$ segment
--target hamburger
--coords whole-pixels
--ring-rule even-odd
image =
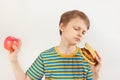
[[[87,43],[85,43],[85,47],[80,49],[81,54],[86,61],[92,65],[96,65],[97,63],[97,59],[96,61],[97,54],[96,53],[91,46]]]

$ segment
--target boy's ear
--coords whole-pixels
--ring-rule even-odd
[[[65,27],[63,23],[60,23],[59,28],[60,31],[63,31]]]

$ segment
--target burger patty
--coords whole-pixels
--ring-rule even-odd
[[[94,63],[95,63],[95,60],[92,55],[87,49],[83,48],[81,48],[82,54],[89,60]]]

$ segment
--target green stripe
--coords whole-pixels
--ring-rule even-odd
[[[90,67],[88,63],[80,54],[80,53],[79,51],[77,55],[76,53],[76,56],[72,58],[64,58],[60,57],[58,53],[55,53],[57,52],[53,49],[55,48],[50,48],[52,49],[47,50],[44,52],[42,52],[34,62],[31,67],[27,70],[27,74],[29,74],[33,80],[35,79],[36,80],[39,78],[37,77],[42,77],[45,72],[46,78],[46,80],[85,80],[85,77],[92,78],[92,70],[91,72]],[[87,78],[86,79],[87,80]]]

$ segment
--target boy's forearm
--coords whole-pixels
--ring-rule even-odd
[[[93,72],[93,80],[99,80],[99,72]]]
[[[16,61],[12,62],[11,63],[14,73],[16,80],[26,80],[26,74],[25,73],[21,68],[17,59]]]

